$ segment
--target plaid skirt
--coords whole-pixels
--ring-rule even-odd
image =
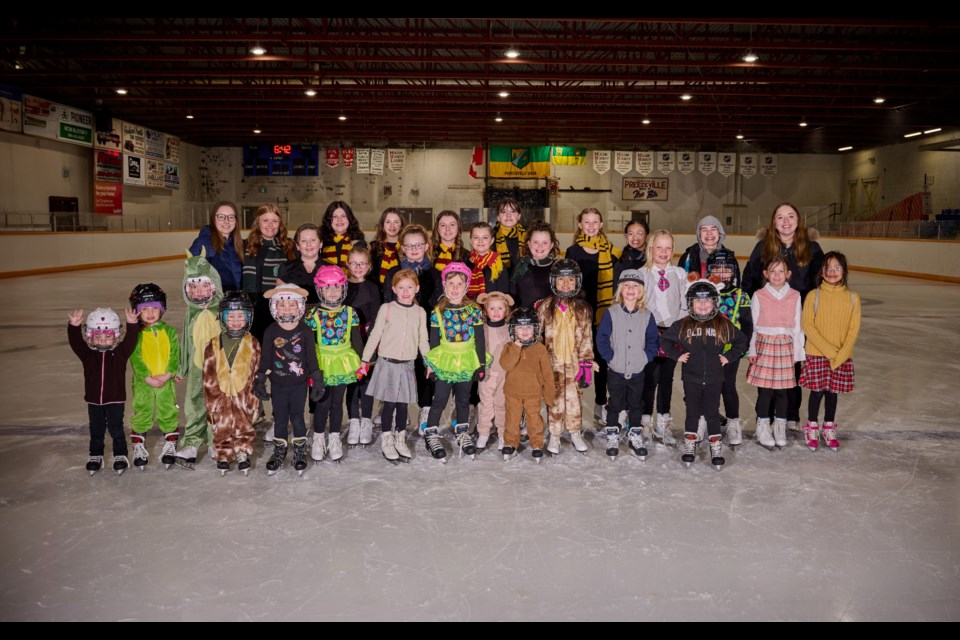
[[[854,387],[854,368],[852,359],[848,359],[836,370],[831,369],[829,359],[823,356],[815,355],[807,355],[802,367],[799,384],[804,387],[816,392],[845,393],[853,391]]]
[[[791,336],[787,335],[774,335],[756,334],[756,349],[757,355],[756,362],[749,365],[747,373],[747,382],[758,387],[776,389],[788,389],[796,387],[793,344]]]

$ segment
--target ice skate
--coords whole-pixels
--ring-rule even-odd
[[[560,451],[560,437],[556,435],[551,434],[548,441],[547,448],[548,452],[555,456],[559,455]]]
[[[619,452],[619,428],[615,426],[608,426],[605,428],[606,444],[606,454],[611,461],[615,460]]]
[[[331,460],[338,463],[343,456],[343,452],[340,432],[331,432],[328,437],[327,447],[329,456]]]
[[[249,455],[245,452],[239,452],[236,456],[237,465],[238,471],[242,472],[244,476],[247,476],[252,465],[249,459]]]
[[[382,418],[381,414],[379,412],[374,416],[373,421],[373,425],[378,428],[381,428],[381,424]]]
[[[520,443],[527,443],[529,440],[528,430],[527,427],[526,414],[521,415],[521,432]]]
[[[189,470],[193,470],[196,463],[197,453],[197,447],[193,446],[189,446],[183,448],[175,454],[175,463],[180,467]]]
[[[141,434],[131,434],[131,441],[133,445],[133,460],[134,466],[144,471],[149,459],[149,454],[145,445],[145,437]]]
[[[502,451],[503,460],[508,461],[515,457],[517,453],[516,449],[513,446],[505,445]]]
[[[435,426],[423,429],[425,446],[427,450],[435,460],[439,460],[441,463],[446,464],[446,453],[439,435],[439,428]]]
[[[695,433],[686,433],[684,437],[684,452],[681,459],[688,469],[695,462],[697,443],[698,443]]]
[[[168,469],[176,462],[176,445],[178,438],[178,434],[174,432],[166,435],[163,448],[161,454],[161,461],[165,468]]]
[[[705,440],[707,436],[707,425],[706,420],[704,416],[700,416],[698,419],[697,434],[697,439],[699,443]]]
[[[798,420],[786,420],[786,430],[791,431],[799,432],[802,430],[802,426]]]
[[[489,439],[489,435],[482,435],[478,435],[478,437],[475,445],[477,450],[483,450],[487,446]]]
[[[100,471],[103,465],[103,456],[89,456],[88,461],[86,464],[85,469],[89,472],[90,476],[94,475],[99,471]]]
[[[469,423],[460,423],[455,425],[455,441],[459,449],[459,453],[458,457],[462,458],[465,455],[471,458],[471,460],[475,460],[476,448],[469,433]]]
[[[372,443],[374,439],[373,434],[373,421],[369,418],[361,418],[360,421],[359,444],[364,448]]]
[[[654,437],[666,445],[672,446],[676,444],[676,440],[670,430],[671,417],[669,413],[657,414],[654,430]]]
[[[311,447],[310,457],[317,462],[322,461],[326,454],[325,441],[325,434],[321,432],[320,433],[314,432]]]
[[[758,418],[757,421],[755,436],[760,445],[768,449],[772,449],[776,444],[775,440],[772,433],[770,419],[768,418]]]
[[[208,445],[207,452],[208,457],[212,461],[217,461],[217,452],[211,441],[211,443]]]
[[[633,427],[628,430],[627,438],[629,447],[634,455],[642,461],[645,461],[648,451],[645,445],[643,435],[643,429],[640,427]]]
[[[360,441],[360,420],[356,418],[349,419],[347,439],[347,444],[352,447],[358,445]]]
[[[394,435],[394,446],[401,462],[409,463],[412,456],[411,452],[406,443],[406,430],[392,432]]]
[[[502,450],[505,445],[504,439],[503,436],[498,434],[498,446],[497,444],[498,451],[502,451]]]
[[[652,437],[653,429],[653,419],[651,415],[645,415],[647,414],[641,416],[641,422],[640,426],[643,432],[644,438],[648,438]]]
[[[293,438],[293,465],[299,476],[302,476],[307,467],[306,456],[307,439],[305,438]]]
[[[597,404],[599,405],[595,405],[594,416],[597,421],[600,425],[606,425],[607,419],[607,409],[606,405],[601,405]]]
[[[397,463],[400,458],[395,446],[395,434],[391,431],[385,431],[381,433],[381,452],[386,460],[392,463]]]
[[[815,421],[808,421],[803,428],[805,443],[809,450],[815,452],[819,448],[820,430],[819,424]]]
[[[531,455],[537,464],[540,464],[543,458],[544,454],[542,449],[535,448],[531,450]]]
[[[272,455],[265,465],[269,476],[273,476],[282,470],[284,466],[285,459],[287,455],[288,447],[286,442],[280,439],[273,439],[274,447]]]
[[[725,460],[722,455],[722,436],[718,434],[709,437],[709,446],[711,461],[717,471],[720,471],[725,462]]]
[[[271,425],[265,433],[263,437],[264,441],[269,443],[273,441],[275,436],[275,432],[274,425]]]
[[[742,428],[740,418],[732,418],[728,420],[726,433],[727,441],[729,446],[739,446],[742,442]]]
[[[824,422],[822,431],[825,444],[832,452],[837,452],[839,448],[839,442],[837,438],[837,425],[832,422]]]
[[[781,449],[787,445],[786,430],[787,426],[786,421],[778,418],[773,423],[773,435],[776,446]]]
[[[230,469],[230,462],[223,460],[217,462],[217,468],[220,472],[221,477],[225,476]]]
[[[575,431],[570,433],[571,442],[577,451],[585,456],[589,448],[584,440],[581,431]]]

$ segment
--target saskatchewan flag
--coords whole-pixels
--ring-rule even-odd
[[[554,165],[585,166],[587,152],[586,148],[574,147],[558,147],[552,147],[552,161]]]
[[[495,178],[531,178],[546,177],[550,175],[550,155],[551,147],[543,146],[525,147],[491,146],[489,150],[489,176]]]

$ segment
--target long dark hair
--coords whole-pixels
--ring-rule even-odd
[[[288,237],[288,231],[283,221],[283,217],[278,207],[270,203],[259,206],[253,223],[253,228],[248,236],[246,254],[250,257],[256,256],[259,252],[263,242],[263,238],[258,226],[259,218],[263,215],[270,213],[277,215],[280,221],[276,238],[288,260],[293,260],[296,256],[294,248],[294,243]]]
[[[328,206],[323,216],[320,227],[320,236],[321,240],[325,246],[332,244],[335,233],[332,228],[332,219],[334,212],[338,209],[342,209],[345,213],[348,219],[349,224],[346,235],[351,241],[364,240],[364,235],[361,229],[358,221],[350,206],[345,201],[333,201]]]
[[[239,212],[237,207],[234,203],[227,201],[219,201],[214,204],[210,212],[209,219],[209,227],[211,231],[211,243],[216,253],[221,254],[227,244],[216,227],[216,217],[218,209],[222,207],[227,207],[232,210],[236,220],[235,226],[233,230],[230,234],[230,241],[233,246],[237,256],[241,258],[244,254],[242,237],[240,231],[240,225]]]
[[[431,238],[431,242],[434,254],[439,253],[440,243],[438,228],[440,220],[446,217],[451,217],[455,219],[457,223],[458,232],[454,240],[454,250],[451,252],[453,261],[462,261],[465,257],[465,251],[462,245],[462,224],[459,215],[455,212],[451,210],[442,210],[437,216],[435,220]]]
[[[548,257],[555,259],[559,254],[560,250],[560,246],[554,230],[550,224],[540,220],[535,220],[526,231],[526,240],[520,248],[520,258],[530,255],[528,244],[530,240],[535,232],[544,232],[549,234],[552,246]]]
[[[842,269],[842,277],[839,284],[844,287],[847,287],[848,277],[848,269],[847,260],[844,254],[838,251],[831,251],[824,255],[821,269],[816,275],[815,283],[817,288],[823,283],[823,279],[828,263],[831,259],[836,260]]]
[[[391,207],[384,210],[381,215],[376,227],[374,240],[370,243],[370,248],[372,256],[377,256],[383,253],[385,243],[387,242],[387,237],[384,228],[385,221],[388,215],[394,214],[398,216],[401,222],[401,232],[406,223],[402,214],[396,207]]]

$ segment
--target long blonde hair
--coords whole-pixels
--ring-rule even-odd
[[[627,281],[621,281],[617,286],[613,299],[615,304],[623,304],[622,289],[625,284],[630,283],[639,285],[641,290],[640,296],[637,301],[637,305],[636,310],[640,311],[644,311],[648,308],[646,306],[647,300],[645,283],[634,280],[629,280]]]
[[[271,203],[266,203],[258,207],[253,224],[253,228],[247,238],[247,248],[246,252],[247,256],[252,257],[256,256],[259,252],[263,242],[263,238],[258,226],[259,218],[263,215],[271,213],[277,215],[279,219],[279,225],[276,239],[284,252],[288,260],[293,260],[296,256],[293,243],[288,237],[288,231],[283,221],[283,217],[278,207]]]
[[[671,255],[671,262],[672,260],[672,254],[676,247],[675,239],[671,232],[665,229],[660,229],[650,234],[646,245],[647,251],[647,260],[643,268],[653,272],[655,268],[653,257],[653,249],[657,239],[664,236],[669,237],[673,247]]]

